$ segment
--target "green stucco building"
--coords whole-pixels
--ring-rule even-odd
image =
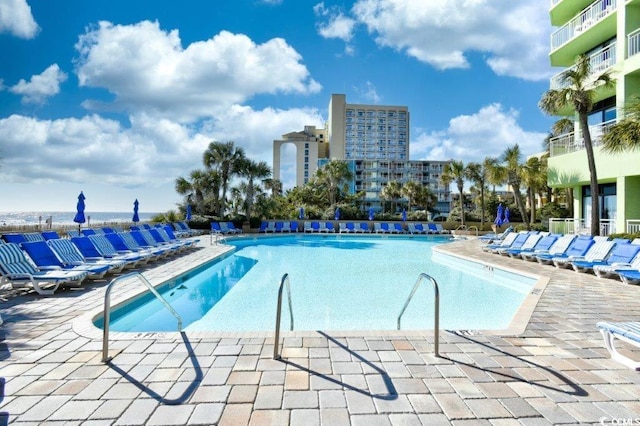
[[[550,59],[552,66],[567,68],[573,66],[578,55],[585,54],[589,57],[594,78],[605,71],[610,71],[616,85],[610,89],[598,89],[594,107],[589,117],[590,129],[593,141],[600,192],[601,235],[607,235],[611,233],[640,230],[640,150],[615,155],[602,152],[600,145],[602,136],[610,126],[623,118],[625,104],[633,96],[640,96],[640,0],[551,0],[550,18],[554,29],[551,36]],[[550,141],[549,175],[548,184],[555,188],[573,188],[575,222],[589,228],[591,211],[590,176],[580,130],[577,124],[572,132],[558,136]],[[561,71],[549,82],[552,89],[561,87]],[[564,111],[571,118],[572,111]]]

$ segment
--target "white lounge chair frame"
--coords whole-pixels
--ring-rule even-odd
[[[632,369],[636,370],[640,370],[640,361],[636,361],[620,353],[615,346],[615,340],[618,339],[636,347],[640,348],[640,322],[618,322],[616,323],[602,322],[597,323],[597,325],[603,335],[605,346],[611,355],[611,358]]]

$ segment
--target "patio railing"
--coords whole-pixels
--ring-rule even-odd
[[[570,218],[549,218],[549,230],[551,233],[589,235],[591,232],[591,227],[590,220]],[[616,233],[616,227],[615,220],[611,219],[600,219],[600,236],[607,236]],[[640,221],[638,221],[639,230],[640,228]]]
[[[584,146],[582,138],[582,131],[570,132],[551,139],[549,143],[550,149],[550,156],[552,157],[577,151],[584,149]],[[593,147],[598,146],[601,142],[603,135],[616,123],[616,119],[595,125],[589,127]]]
[[[639,233],[640,231],[640,221],[639,219],[636,219],[632,220],[626,220],[626,232],[629,233]]]
[[[581,34],[616,10],[617,5],[615,0],[600,0],[593,3],[592,5],[566,24],[551,34],[551,50],[553,51]]]
[[[590,75],[596,76],[600,75],[609,68],[616,64],[617,61],[616,56],[616,42],[612,42],[612,43],[597,51],[589,56],[590,68]],[[563,76],[566,71],[575,68],[575,65],[558,73],[551,78],[550,83],[550,89],[560,89],[568,87],[568,83],[563,80]]]

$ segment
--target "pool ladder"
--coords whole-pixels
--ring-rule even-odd
[[[411,301],[416,291],[425,278],[432,282],[434,288],[435,294],[434,323],[434,355],[439,358],[439,290],[438,285],[435,279],[425,273],[421,273],[418,278],[408,298],[397,319],[397,329],[400,330],[401,326],[401,319],[407,307]],[[286,285],[290,318],[290,331],[292,331],[294,326],[294,321],[292,309],[291,294],[288,274],[284,274],[281,280],[278,292],[275,330],[273,359],[277,360],[281,359],[280,348],[280,329],[283,293],[284,288]]]
[[[104,318],[103,335],[103,346],[102,363],[107,363],[112,359],[108,355],[108,344],[110,315],[110,294],[113,287],[117,282],[130,278],[138,278],[149,290],[164,306],[176,319],[178,323],[178,331],[182,333],[182,319],[180,316],[171,306],[157,291],[153,286],[143,275],[138,272],[133,272],[114,278],[107,287],[105,294],[103,318]]]

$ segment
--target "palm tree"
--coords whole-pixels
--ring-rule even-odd
[[[459,195],[459,199],[461,215],[461,225],[464,225],[464,207],[463,194],[464,182],[466,175],[465,167],[462,161],[452,160],[451,162],[446,164],[441,175],[441,180],[445,186],[449,186],[455,180]]]
[[[539,194],[541,189],[546,187],[547,176],[546,157],[541,158],[533,157],[528,159],[522,169],[522,173],[523,181],[527,188],[527,196],[531,210],[529,223],[535,223],[536,217],[535,213],[536,209],[535,196]]]
[[[496,164],[497,160],[486,156],[482,164],[478,163],[469,163],[467,166],[467,178],[475,183],[479,189],[480,194],[481,216],[481,229],[484,229],[485,215],[485,189],[487,184],[490,180],[491,176],[492,166]]]
[[[271,195],[273,196],[278,195],[282,195],[282,183],[279,179],[268,178],[263,181],[263,183],[265,187],[265,189],[271,191]]]
[[[621,153],[627,151],[640,149],[640,97],[635,95],[625,108],[626,115],[624,119],[610,127],[604,135],[602,140],[603,146],[603,151],[614,154]]]
[[[334,206],[336,203],[337,195],[341,185],[345,186],[348,180],[352,179],[352,174],[348,167],[348,162],[341,160],[332,159],[316,171],[317,183],[327,188],[329,199],[329,206]]]
[[[255,180],[261,180],[266,179],[271,176],[272,171],[268,164],[264,161],[256,162],[248,159],[244,159],[239,162],[238,169],[239,175],[247,179],[247,182],[245,196],[245,211],[248,221],[252,216],[253,210],[253,206],[255,199]]]
[[[521,192],[521,188],[523,177],[523,170],[524,166],[521,162],[521,152],[518,144],[506,148],[500,159],[501,163],[494,167],[495,176],[500,178],[501,183],[504,183],[510,186],[518,209],[523,219],[526,223],[526,207]]]
[[[207,169],[217,169],[221,179],[221,190],[219,216],[223,217],[226,206],[225,204],[227,200],[226,196],[230,180],[238,171],[239,166],[245,157],[244,150],[240,147],[236,147],[232,141],[223,143],[214,141],[210,143],[203,155],[203,163]]]
[[[380,193],[380,197],[387,200],[391,201],[392,209],[392,213],[395,213],[397,200],[402,196],[402,185],[397,181],[393,180],[388,182],[382,189]]]
[[[175,184],[175,189],[178,194],[185,196],[187,203],[191,203],[193,208],[194,213],[199,213],[203,214],[208,212],[207,206],[210,202],[214,213],[218,211],[218,197],[220,185],[220,178],[217,172],[212,170],[200,170],[198,169],[191,172],[188,179],[183,177],[177,177]]]
[[[416,204],[417,200],[420,196],[421,189],[423,188],[423,185],[415,181],[409,181],[403,185],[401,192],[404,197],[408,199],[408,210],[410,211],[411,207]]]
[[[577,59],[574,67],[568,69],[562,73],[561,78],[564,87],[560,89],[551,89],[544,94],[539,103],[539,107],[546,113],[556,115],[562,110],[568,107],[573,109],[577,115],[587,158],[590,175],[591,203],[592,207],[591,218],[591,235],[599,235],[600,222],[598,187],[598,183],[594,152],[588,122],[588,116],[593,107],[597,87],[603,85],[610,88],[614,83],[608,71],[596,78],[592,77],[589,57],[581,54]]]

